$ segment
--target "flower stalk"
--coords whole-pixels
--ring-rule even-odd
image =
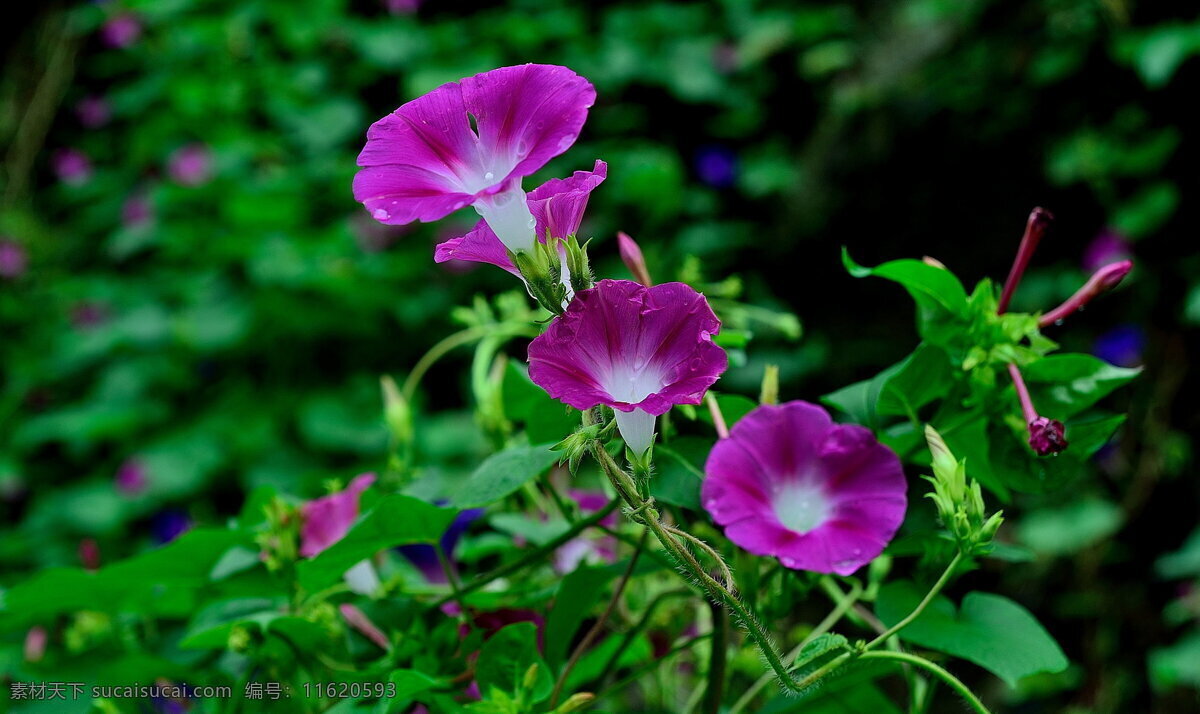
[[[1053,220],[1053,215],[1045,209],[1038,207],[1031,212],[1015,259],[1003,288],[1002,294],[997,307],[998,315],[1006,312],[1014,292],[1021,280],[1030,260],[1046,231]]]
[[[1101,294],[1116,287],[1128,274],[1133,268],[1133,261],[1123,260],[1105,266],[1096,271],[1080,289],[1060,305],[1044,314],[1039,320],[1039,327],[1043,328],[1057,324],[1065,318],[1082,309],[1092,300]]]
[[[1039,415],[1034,406],[1027,387],[1018,367],[1014,364],[1009,364],[1008,369],[1018,396],[1029,434],[1029,445],[1039,455],[1043,456],[1058,453],[1066,449],[1069,444],[1065,437],[1065,427],[1062,422]]]

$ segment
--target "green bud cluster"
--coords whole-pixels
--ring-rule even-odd
[[[927,424],[925,434],[932,456],[933,477],[924,477],[933,484],[934,492],[927,495],[936,505],[941,522],[952,534],[965,556],[986,553],[991,549],[991,543],[1003,519],[1000,511],[987,517],[980,485],[976,480],[966,478],[965,461],[958,461],[951,452],[938,432]]]
[[[546,242],[535,242],[531,251],[510,252],[510,257],[525,281],[530,294],[547,310],[556,316],[562,314],[570,295],[594,286],[594,278],[587,254],[587,243],[581,244],[574,235],[562,240],[547,233]]]

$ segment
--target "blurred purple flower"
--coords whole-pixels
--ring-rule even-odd
[[[392,226],[382,224],[372,219],[367,215],[356,211],[349,218],[351,232],[359,248],[362,252],[371,254],[383,252],[389,248],[401,237],[411,231],[411,226]]]
[[[105,44],[113,48],[127,48],[138,40],[142,32],[142,24],[134,13],[124,12],[109,19],[100,30],[101,36]]]
[[[353,180],[353,195],[377,221],[391,225],[438,220],[463,207],[474,206],[508,250],[530,250],[534,243],[534,222],[520,181],[574,144],[596,95],[591,84],[566,67],[529,64],[497,69],[443,85],[401,107],[369,127],[366,144],[356,161],[361,168]]]
[[[142,193],[136,193],[129,196],[122,205],[121,220],[125,227],[130,228],[139,226],[149,222],[153,215],[153,207],[146,195]]]
[[[648,288],[632,281],[606,279],[576,295],[563,315],[555,319],[544,333],[533,340],[528,349],[530,378],[554,398],[582,411],[601,404],[612,407],[623,439],[635,454],[643,454],[653,441],[655,418],[679,404],[699,404],[704,394],[727,367],[727,354],[711,340],[721,325],[703,295],[683,283],[668,283]]]
[[[360,496],[377,479],[374,473],[367,473],[357,476],[344,490],[307,502],[301,509],[303,521],[299,554],[304,557],[314,557],[341,539],[353,524],[358,517]]]
[[[734,543],[754,554],[777,557],[785,567],[848,576],[879,555],[902,523],[906,509],[906,482],[899,458],[862,426],[835,424],[823,407],[797,400],[786,404],[759,406],[736,423],[729,437],[718,441],[707,459],[701,494],[703,506]]]
[[[442,584],[447,582],[446,574],[440,563],[435,546],[426,544],[399,546],[396,550],[420,570],[428,582]],[[461,510],[440,538],[440,547],[452,566],[454,549],[463,534],[467,531],[471,524],[484,514],[483,508]]]
[[[423,0],[384,0],[384,4],[389,13],[396,15],[407,15],[416,14]]]
[[[573,571],[583,562],[613,563],[616,559],[616,538],[609,535],[594,537],[580,535],[560,547],[554,554],[554,569],[562,575]],[[590,514],[598,512],[607,506],[609,502],[607,495],[599,491],[571,490],[569,495],[578,505],[582,514]],[[600,522],[603,526],[615,527],[617,523],[617,515],[615,510]]]
[[[93,171],[91,162],[87,155],[77,149],[67,148],[56,151],[52,157],[52,168],[61,182],[70,185],[82,185],[90,179]]]
[[[339,611],[343,618],[348,624],[382,649],[386,650],[390,649],[390,643],[386,635],[357,607],[349,603],[344,603],[339,606]]]
[[[1093,354],[1111,364],[1123,367],[1137,367],[1144,364],[1143,356],[1146,343],[1145,332],[1137,325],[1123,325],[1112,329],[1100,336],[1094,344]]]
[[[26,272],[28,265],[27,253],[21,244],[11,239],[0,239],[0,278],[13,279],[20,277]]]
[[[107,307],[102,303],[91,301],[81,301],[72,306],[70,319],[73,326],[79,330],[91,329],[99,326],[106,322],[109,316]]]
[[[32,663],[38,662],[44,657],[48,640],[48,633],[44,627],[38,625],[30,628],[27,632],[23,648],[23,652],[25,660]]]
[[[118,469],[114,478],[116,487],[123,495],[132,496],[141,493],[147,486],[146,470],[140,462],[134,459],[127,459]]]
[[[1082,260],[1082,265],[1084,272],[1091,274],[1114,262],[1129,260],[1133,257],[1131,246],[1121,235],[1111,229],[1105,229],[1098,234],[1088,245],[1085,249]]]
[[[101,562],[99,546],[96,540],[92,538],[84,538],[79,542],[78,551],[79,558],[84,569],[93,571],[99,569]]]
[[[162,544],[170,543],[181,535],[190,530],[193,524],[190,517],[186,512],[176,509],[168,509],[158,513],[152,518],[151,525],[152,536],[157,543]]]
[[[590,194],[606,178],[607,166],[604,161],[597,160],[592,171],[578,171],[566,179],[552,179],[527,194],[527,205],[535,221],[534,233],[539,242],[545,243],[547,234],[556,238],[564,239],[578,232]],[[441,263],[453,260],[488,263],[499,267],[518,277],[520,273],[509,256],[509,251],[485,221],[480,220],[472,230],[463,236],[451,239],[439,245],[435,252],[435,262]]]
[[[702,182],[715,188],[727,188],[735,185],[738,175],[738,157],[730,148],[720,145],[707,145],[699,148],[695,156],[695,169]]]
[[[213,173],[213,166],[212,155],[206,145],[196,143],[186,145],[175,150],[168,159],[168,173],[173,180],[182,185],[192,187],[199,186],[209,181]]]
[[[105,98],[98,96],[88,96],[79,101],[75,108],[76,114],[81,124],[87,128],[98,128],[108,123],[111,117],[111,106]]]

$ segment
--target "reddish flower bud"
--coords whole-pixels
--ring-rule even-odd
[[[1132,261],[1124,260],[1104,266],[1096,271],[1082,287],[1067,300],[1057,307],[1043,315],[1039,321],[1039,327],[1045,327],[1057,323],[1085,306],[1093,299],[1103,293],[1116,287],[1132,269],[1133,265]]]
[[[630,271],[636,281],[647,287],[651,287],[653,283],[647,268],[643,254],[638,245],[630,236],[623,232],[618,232],[618,242],[619,252],[622,260]]]
[[[1065,429],[1062,422],[1044,417],[1040,417],[1028,423],[1029,433],[1029,444],[1038,455],[1042,456],[1059,453],[1067,448],[1068,443],[1065,437]]]

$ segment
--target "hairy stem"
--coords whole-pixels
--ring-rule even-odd
[[[956,691],[972,708],[978,714],[990,714],[989,710],[975,694],[962,682],[942,667],[924,658],[906,653],[886,651],[866,652],[859,655],[859,659],[866,660],[870,659],[889,660],[911,665],[928,671]]]
[[[705,714],[720,714],[726,673],[726,663],[728,632],[728,613],[719,603],[709,603],[712,614],[712,639],[710,643],[710,658],[708,670],[704,709]]]

